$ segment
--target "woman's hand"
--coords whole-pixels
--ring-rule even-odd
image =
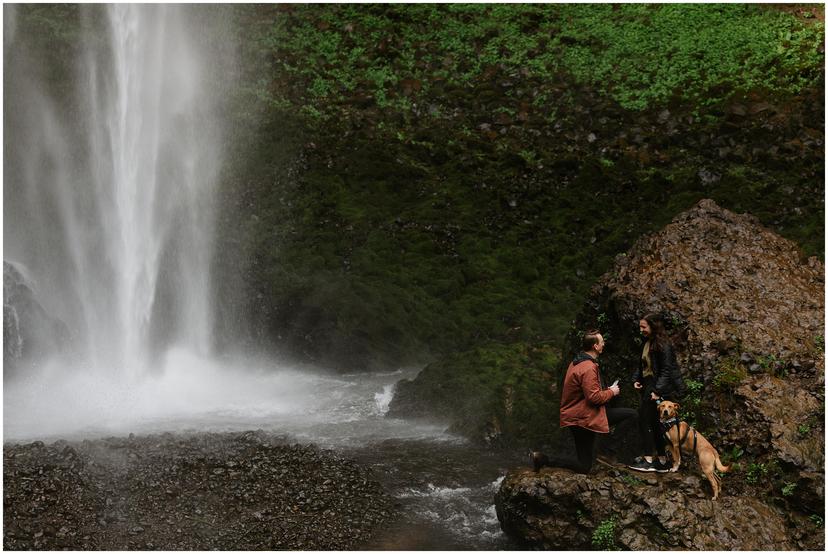
[[[652,392],[651,395],[651,399],[654,400],[658,400],[661,398],[654,392]]]
[[[633,386],[634,386],[635,389],[639,389],[639,390],[643,388],[643,386],[640,382],[636,381],[635,381]]]

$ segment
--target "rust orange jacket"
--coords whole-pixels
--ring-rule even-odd
[[[563,386],[560,405],[560,427],[576,426],[600,433],[609,433],[609,428],[605,405],[614,396],[611,390],[602,388],[598,366],[594,359],[582,352],[568,367]]]

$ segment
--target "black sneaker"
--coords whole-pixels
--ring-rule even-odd
[[[532,464],[533,468],[536,473],[543,467],[549,466],[549,458],[544,454],[538,451],[532,451],[530,454],[530,463]]]
[[[637,462],[632,465],[628,466],[628,468],[636,471],[645,472],[653,472],[657,471],[655,466],[653,462],[648,462],[642,458],[641,461]]]
[[[668,463],[659,461],[658,459],[654,459],[652,465],[655,471],[661,473],[665,473],[669,471],[672,466]]]

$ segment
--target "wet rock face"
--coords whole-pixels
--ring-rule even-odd
[[[287,443],[284,439],[261,432],[179,435],[168,434],[45,445],[41,442],[4,446],[3,474],[4,478],[4,549],[14,550],[344,550],[361,546],[378,526],[394,517],[392,503],[366,469],[333,453],[306,446]]]
[[[736,447],[748,453],[751,462],[777,461],[785,470],[823,473],[824,464],[823,406],[824,402],[824,267],[817,258],[802,259],[798,246],[762,227],[754,217],[732,213],[705,199],[658,232],[639,239],[628,253],[617,257],[614,268],[599,279],[576,328],[597,327],[606,332],[608,345],[600,361],[607,380],[622,378],[622,400],[629,405],[638,405],[630,383],[631,372],[637,366],[642,344],[637,325],[641,316],[649,312],[661,312],[676,350],[685,381],[695,381],[696,418],[706,436],[723,454]],[[577,336],[573,331],[567,342],[574,352]]]
[[[34,292],[22,273],[14,264],[3,261],[3,330],[4,346],[3,357],[5,370],[4,377],[17,371],[26,364],[35,361],[38,357],[50,354],[66,346],[69,339],[69,333],[65,324],[47,313],[37,300]]]
[[[824,536],[822,529],[800,516],[792,516],[751,496],[727,495],[727,475],[724,479],[725,492],[718,501],[710,501],[709,485],[692,471],[685,469],[675,474],[639,474],[616,470],[601,470],[590,475],[582,475],[559,469],[545,468],[536,474],[529,470],[516,470],[507,475],[495,497],[496,511],[504,532],[533,548],[558,550],[603,549],[645,550],[761,550],[824,549]],[[799,529],[791,532],[788,519],[798,517]]]
[[[675,319],[687,333],[686,362],[708,370],[722,354],[732,353],[747,354],[755,359],[769,354],[792,366],[798,362],[801,368],[816,360],[822,362],[820,339],[824,323],[824,267],[815,257],[803,261],[796,245],[761,226],[753,216],[739,215],[719,207],[711,200],[702,200],[696,207],[679,215],[660,232],[641,238],[626,256],[618,256],[613,274],[604,275],[597,287],[612,299],[618,319],[634,324],[646,312],[662,312]]]

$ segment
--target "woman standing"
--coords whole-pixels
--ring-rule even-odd
[[[633,470],[651,472],[667,472],[670,466],[667,462],[665,447],[665,440],[662,434],[656,404],[663,399],[676,400],[683,388],[681,376],[676,360],[673,346],[666,334],[661,316],[652,312],[642,317],[639,323],[640,332],[647,339],[643,347],[638,370],[633,377],[635,389],[641,390],[641,400],[639,408],[639,429],[644,455],[636,459],[636,463],[629,467]]]

